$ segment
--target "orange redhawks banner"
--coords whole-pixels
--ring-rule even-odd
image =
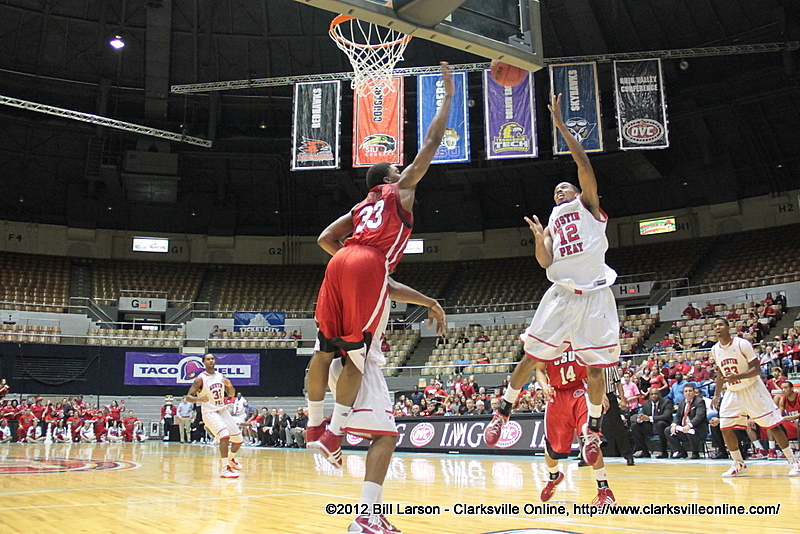
[[[377,88],[368,95],[363,97],[355,93],[354,98],[355,108],[354,119],[353,152],[353,167],[367,167],[380,162],[388,162],[398,165],[403,165],[403,101],[404,81],[402,76],[394,76],[392,80],[395,90],[391,92]]]

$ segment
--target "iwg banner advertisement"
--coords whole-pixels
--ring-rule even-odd
[[[336,80],[323,82],[305,82],[294,84],[294,113],[291,170],[320,169],[338,169],[340,165],[340,124],[341,102],[341,81]]]
[[[483,73],[485,134],[486,159],[534,158],[538,156],[538,146],[536,140],[535,103],[533,74],[529,73],[526,79],[518,85],[511,87],[502,86],[494,80],[488,68]]]
[[[397,450],[404,451],[436,452],[449,453],[453,452],[470,453],[483,452],[493,454],[504,453],[542,453],[544,449],[544,413],[535,414],[516,414],[504,427],[499,441],[496,447],[488,447],[483,440],[484,429],[490,422],[492,416],[471,416],[412,418],[397,418],[396,425],[398,435]],[[366,449],[371,442],[355,435],[348,434],[343,443],[343,448]],[[574,441],[571,449],[577,450],[578,444]]]
[[[659,59],[614,61],[614,72],[617,120],[619,131],[619,147],[624,150],[637,149],[659,149],[669,147],[666,106],[662,71],[661,58]]]
[[[285,325],[285,312],[234,312],[234,332],[280,332],[284,331]]]
[[[585,63],[555,64],[549,66],[550,81],[553,94],[562,94],[562,112],[565,123],[571,133],[581,144],[586,152],[600,152],[604,150],[596,63],[592,62]],[[554,154],[559,155],[570,154],[568,146],[557,130],[553,127],[553,138]]]
[[[388,162],[398,165],[403,165],[404,161],[403,147],[404,77],[395,75],[391,80],[395,91],[387,91],[379,87],[364,97],[354,92],[353,167],[367,167],[380,162]]]
[[[178,353],[158,353],[126,352],[124,385],[170,386],[184,385],[188,388],[191,384],[205,369],[202,360],[203,355]],[[256,353],[214,353],[216,360],[216,370],[222,373],[235,386],[258,386],[260,374],[260,356]]]
[[[451,110],[441,145],[431,163],[443,163],[470,162],[470,155],[467,80],[467,73],[462,71],[452,73],[455,89],[451,104]],[[444,83],[441,74],[418,74],[418,150],[422,145],[429,125],[441,105],[444,95]]]

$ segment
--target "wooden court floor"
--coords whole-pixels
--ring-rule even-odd
[[[345,453],[344,470],[338,471],[307,450],[243,448],[239,456],[245,467],[239,480],[218,479],[218,455],[215,447],[156,442],[141,444],[0,444],[0,532],[53,533],[345,533],[352,516],[326,514],[326,504],[356,504],[364,471],[364,453]],[[438,514],[394,515],[389,518],[406,534],[478,534],[509,530],[524,532],[633,533],[797,533],[800,522],[800,478],[788,478],[785,462],[753,461],[745,478],[721,479],[728,461],[696,460],[641,460],[633,468],[610,458],[606,468],[619,505],[675,504],[781,505],[778,515],[594,515],[578,515],[572,505],[591,502],[596,486],[590,468],[578,468],[575,461],[562,462],[567,477],[549,504],[565,506],[568,516],[557,510],[524,512],[526,503],[538,505],[546,471],[541,457],[396,454],[384,490],[384,501],[395,506],[413,505],[439,507]],[[508,504],[497,516],[454,512],[463,504]],[[518,513],[508,512],[512,505],[521,507]]]

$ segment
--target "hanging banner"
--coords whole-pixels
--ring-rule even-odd
[[[559,64],[549,65],[550,80],[553,94],[562,94],[562,112],[565,124],[573,135],[582,145],[586,152],[600,152],[604,151],[596,63],[592,62],[582,63]],[[559,155],[569,154],[570,152],[566,143],[555,128],[553,128],[553,138],[554,154]]]
[[[461,71],[452,73],[455,89],[451,104],[451,110],[441,145],[434,156],[432,163],[470,162],[470,156],[467,84],[467,72]],[[444,83],[441,74],[423,74],[418,76],[418,150],[422,146],[428,127],[440,106],[444,95]]]
[[[533,77],[530,72],[523,82],[513,87],[505,87],[496,82],[492,76],[490,69],[483,70],[484,107],[486,159],[538,158],[538,146],[536,142],[535,102]]]
[[[392,79],[394,91],[386,91],[378,87],[372,92],[364,97],[354,93],[353,167],[367,167],[380,162],[387,162],[398,165],[403,165],[403,147],[404,77],[395,75]]]
[[[283,332],[285,325],[285,312],[234,312],[234,332]]]
[[[614,72],[617,120],[619,131],[619,146],[622,150],[639,149],[659,149],[669,147],[665,100],[661,59],[614,61]]]
[[[337,80],[324,82],[305,82],[294,84],[294,107],[293,138],[291,170],[320,169],[338,169],[340,165],[340,124],[341,82]]]

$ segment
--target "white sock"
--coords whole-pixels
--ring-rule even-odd
[[[594,469],[594,473],[596,480],[600,481],[601,480],[605,480],[607,479],[605,467],[597,469]]]
[[[382,491],[382,485],[373,482],[365,481],[362,486],[361,496],[359,501],[359,505],[366,505],[371,508],[373,505],[381,501]]]
[[[221,460],[222,467],[223,469],[227,468],[229,461],[227,457],[222,457]]]
[[[793,452],[791,445],[790,445],[785,448],[781,449],[790,464],[798,462]]]
[[[345,422],[345,421],[351,410],[351,406],[346,406],[335,402],[333,413],[329,427],[329,430],[336,435],[342,435],[343,433],[341,429]]]
[[[776,447],[776,442],[772,440],[770,440],[769,439],[768,444],[769,449],[775,449]]]
[[[230,460],[234,460],[236,456],[236,452],[233,452],[232,449],[229,453],[228,458]]]
[[[549,473],[554,474],[558,473],[559,469],[559,467],[557,463],[553,466],[552,467],[548,465],[547,468]]]
[[[318,401],[313,401],[309,400],[308,403],[308,418],[307,426],[316,426],[321,425],[324,420],[324,400]]]
[[[521,390],[514,388],[509,384],[504,394],[504,400],[513,405],[516,403],[518,397]]]
[[[743,462],[743,458],[740,450],[735,450],[737,451],[730,451],[730,455],[733,460],[737,462]]]

